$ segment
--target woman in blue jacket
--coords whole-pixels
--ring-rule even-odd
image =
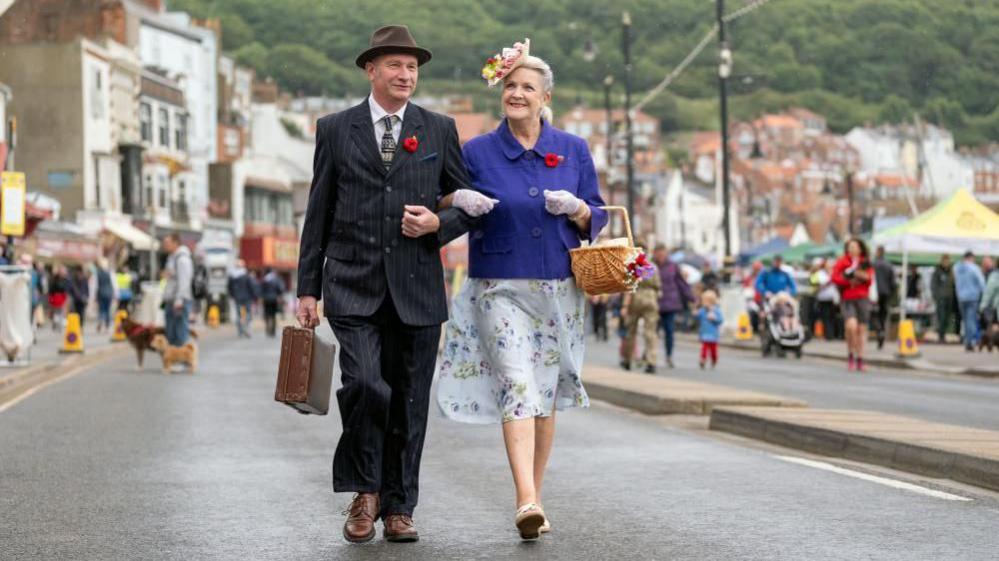
[[[570,267],[569,250],[579,246],[582,239],[593,240],[607,222],[594,167],[585,141],[552,127],[549,106],[554,78],[548,63],[524,53],[503,79],[502,105],[505,118],[496,130],[471,140],[464,146],[465,162],[476,191],[460,190],[441,202],[443,206],[452,204],[482,219],[469,236],[469,278],[454,301],[441,361],[437,400],[443,413],[453,420],[472,423],[502,422],[504,438],[516,488],[516,524],[523,539],[534,539],[550,528],[541,506],[541,486],[553,439],[555,409],[588,406],[589,401],[580,379],[584,347],[584,295],[576,286]]]

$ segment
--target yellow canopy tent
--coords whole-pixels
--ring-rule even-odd
[[[890,252],[914,253],[955,254],[970,250],[980,255],[999,254],[999,215],[978,201],[965,190],[959,190],[927,211],[905,223],[873,235],[873,245],[882,245]]]
[[[999,215],[978,201],[967,191],[962,189],[906,223],[875,234],[872,239],[873,246],[885,246],[887,252],[902,252],[902,286],[906,286],[908,253],[957,254],[970,250],[979,255],[999,255]],[[905,319],[905,306],[901,307],[901,319]]]

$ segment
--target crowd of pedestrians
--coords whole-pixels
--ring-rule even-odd
[[[863,239],[851,238],[844,244],[842,254],[834,258],[816,257],[808,264],[787,264],[780,254],[772,256],[768,263],[752,262],[737,281],[741,283],[754,334],[765,328],[762,318],[777,300],[799,304],[794,307],[810,339],[844,340],[848,370],[865,371],[868,339],[880,350],[890,338],[901,306],[905,306],[909,317],[917,318],[919,333],[934,328],[941,342],[945,342],[947,333],[956,333],[967,350],[991,350],[999,345],[999,270],[990,256],[979,260],[969,250],[955,266],[945,254],[931,273],[913,264],[907,267],[903,292],[902,269],[890,262],[883,247],[877,247],[872,255]],[[598,340],[608,341],[608,321],[616,319],[620,339],[619,360],[621,367],[630,371],[637,363],[646,373],[655,373],[660,345],[664,346],[666,367],[673,368],[676,329],[697,332],[702,343],[701,367],[714,363],[721,310],[717,303],[723,276],[707,262],[699,270],[673,261],[665,246],[657,246],[652,256],[658,274],[641,282],[633,294],[590,297],[594,333]],[[924,292],[932,306],[923,305]],[[924,278],[929,277],[928,290],[924,290]]]
[[[114,311],[125,310],[132,316],[143,296],[142,283],[151,280],[147,272],[140,273],[125,265],[113,265],[104,257],[89,263],[40,263],[28,254],[21,254],[14,262],[27,269],[31,275],[30,287],[32,324],[36,329],[47,326],[57,332],[64,330],[68,313],[78,314],[82,329],[89,321],[94,321],[97,333],[110,332],[114,326]],[[188,339],[190,323],[207,311],[207,303],[216,303],[207,292],[207,270],[192,254],[191,249],[172,234],[161,240],[166,260],[159,276],[165,329],[171,345],[180,346]],[[276,337],[278,317],[283,315],[287,298],[287,284],[279,273],[269,268],[253,272],[247,270],[240,259],[230,272],[226,292],[230,302],[234,302],[236,322],[241,337],[250,337],[250,319],[262,312],[267,337]]]

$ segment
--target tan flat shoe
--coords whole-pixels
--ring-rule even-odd
[[[515,523],[521,538],[524,540],[537,540],[540,536],[540,528],[544,525],[546,518],[541,508],[536,503],[528,503],[520,507],[517,511],[515,517]]]
[[[539,528],[539,533],[543,534],[551,532],[551,526],[550,521],[545,513],[544,523]],[[544,511],[543,505],[539,504],[538,506]]]

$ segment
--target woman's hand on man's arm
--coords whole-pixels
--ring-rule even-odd
[[[459,208],[472,217],[478,217],[489,213],[500,201],[486,196],[476,191],[468,189],[459,189],[454,192],[442,198],[438,205],[438,210],[451,207]]]

